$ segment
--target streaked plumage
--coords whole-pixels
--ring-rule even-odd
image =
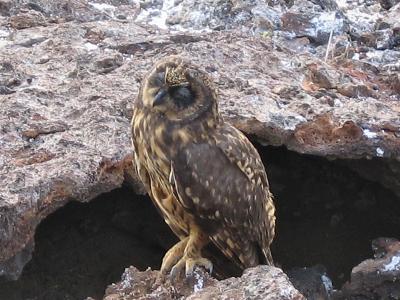
[[[265,170],[257,151],[245,136],[238,130],[222,119],[218,112],[217,96],[206,73],[181,58],[175,56],[160,60],[143,80],[134,108],[132,123],[132,140],[135,153],[135,163],[139,175],[152,199],[167,223],[181,241],[169,251],[163,259],[162,272],[178,271],[184,266],[189,274],[195,265],[211,267],[210,262],[201,257],[201,249],[211,240],[222,252],[242,269],[262,263],[273,264],[269,246],[273,240],[275,224],[274,207]]]

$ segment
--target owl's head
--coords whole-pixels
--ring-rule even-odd
[[[145,77],[142,83],[138,99],[141,105],[146,108],[155,113],[160,113],[172,121],[178,121],[192,119],[205,112],[209,112],[217,114],[217,104],[216,95],[207,74],[180,57],[176,56],[172,56],[160,60]]]

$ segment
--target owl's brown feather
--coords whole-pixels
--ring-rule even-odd
[[[190,144],[172,160],[173,166],[173,179],[172,184],[177,199],[184,208],[191,214],[195,216],[195,221],[210,237],[221,250],[243,268],[263,263],[272,264],[271,257],[263,252],[269,253],[269,246],[274,236],[274,208],[265,173],[264,167],[258,154],[246,137],[227,123],[222,123],[214,133],[213,138],[203,143]]]
[[[132,124],[132,139],[137,170],[150,196],[171,229],[181,239],[180,243],[169,251],[163,261],[162,269],[176,269],[186,263],[186,269],[192,268],[194,263],[209,267],[207,260],[201,257],[201,249],[211,240],[222,252],[242,269],[262,263],[273,264],[269,248],[274,236],[275,221],[273,201],[264,167],[256,150],[250,142],[243,134],[221,118],[218,112],[217,96],[206,73],[200,70],[179,57],[171,57],[163,60],[156,64],[143,81],[134,109]]]

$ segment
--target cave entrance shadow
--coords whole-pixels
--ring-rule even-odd
[[[399,237],[400,199],[379,184],[365,180],[346,166],[346,161],[329,161],[323,158],[298,154],[285,149],[256,145],[266,166],[271,188],[276,200],[277,214],[277,233],[272,248],[275,262],[285,270],[323,264],[337,289],[348,279],[352,268],[363,260],[372,256],[371,240],[380,236]],[[20,279],[14,282],[0,282],[0,299],[18,300],[25,299],[83,299],[90,296],[96,299],[101,298],[107,285],[118,281],[124,269],[132,264],[142,271],[147,268],[158,269],[164,254],[177,240],[161,218],[148,197],[138,196],[127,186],[100,196],[89,203],[71,202],[48,217],[39,225],[35,238],[35,251],[32,259],[25,268]]]
[[[133,265],[142,270],[149,268],[158,269],[164,253],[176,240],[153,206],[148,198],[135,195],[131,189],[124,187],[102,195],[88,203],[71,202],[46,218],[38,227],[35,237],[35,248],[32,259],[26,266],[19,280],[12,282],[0,282],[0,299],[16,300],[29,299],[81,299],[91,296],[96,299],[101,299],[107,285],[120,280],[121,275],[126,267]]]
[[[348,167],[349,160],[336,160],[330,161],[324,158],[308,155],[303,155],[290,151],[283,147],[264,147],[256,145],[266,166],[271,189],[275,197],[277,223],[276,238],[272,247],[272,251],[275,261],[286,271],[296,267],[309,267],[319,264],[325,266],[328,275],[332,280],[335,288],[340,288],[343,283],[349,279],[352,268],[364,260],[373,256],[371,245],[372,240],[379,237],[399,237],[400,219],[400,199],[391,191],[379,184],[362,178]],[[357,164],[368,163],[368,160],[359,160]]]

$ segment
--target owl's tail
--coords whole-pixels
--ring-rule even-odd
[[[263,255],[263,261],[262,259],[263,264],[269,265],[273,266],[274,264],[271,251],[269,247],[268,248],[264,248],[262,251]]]

